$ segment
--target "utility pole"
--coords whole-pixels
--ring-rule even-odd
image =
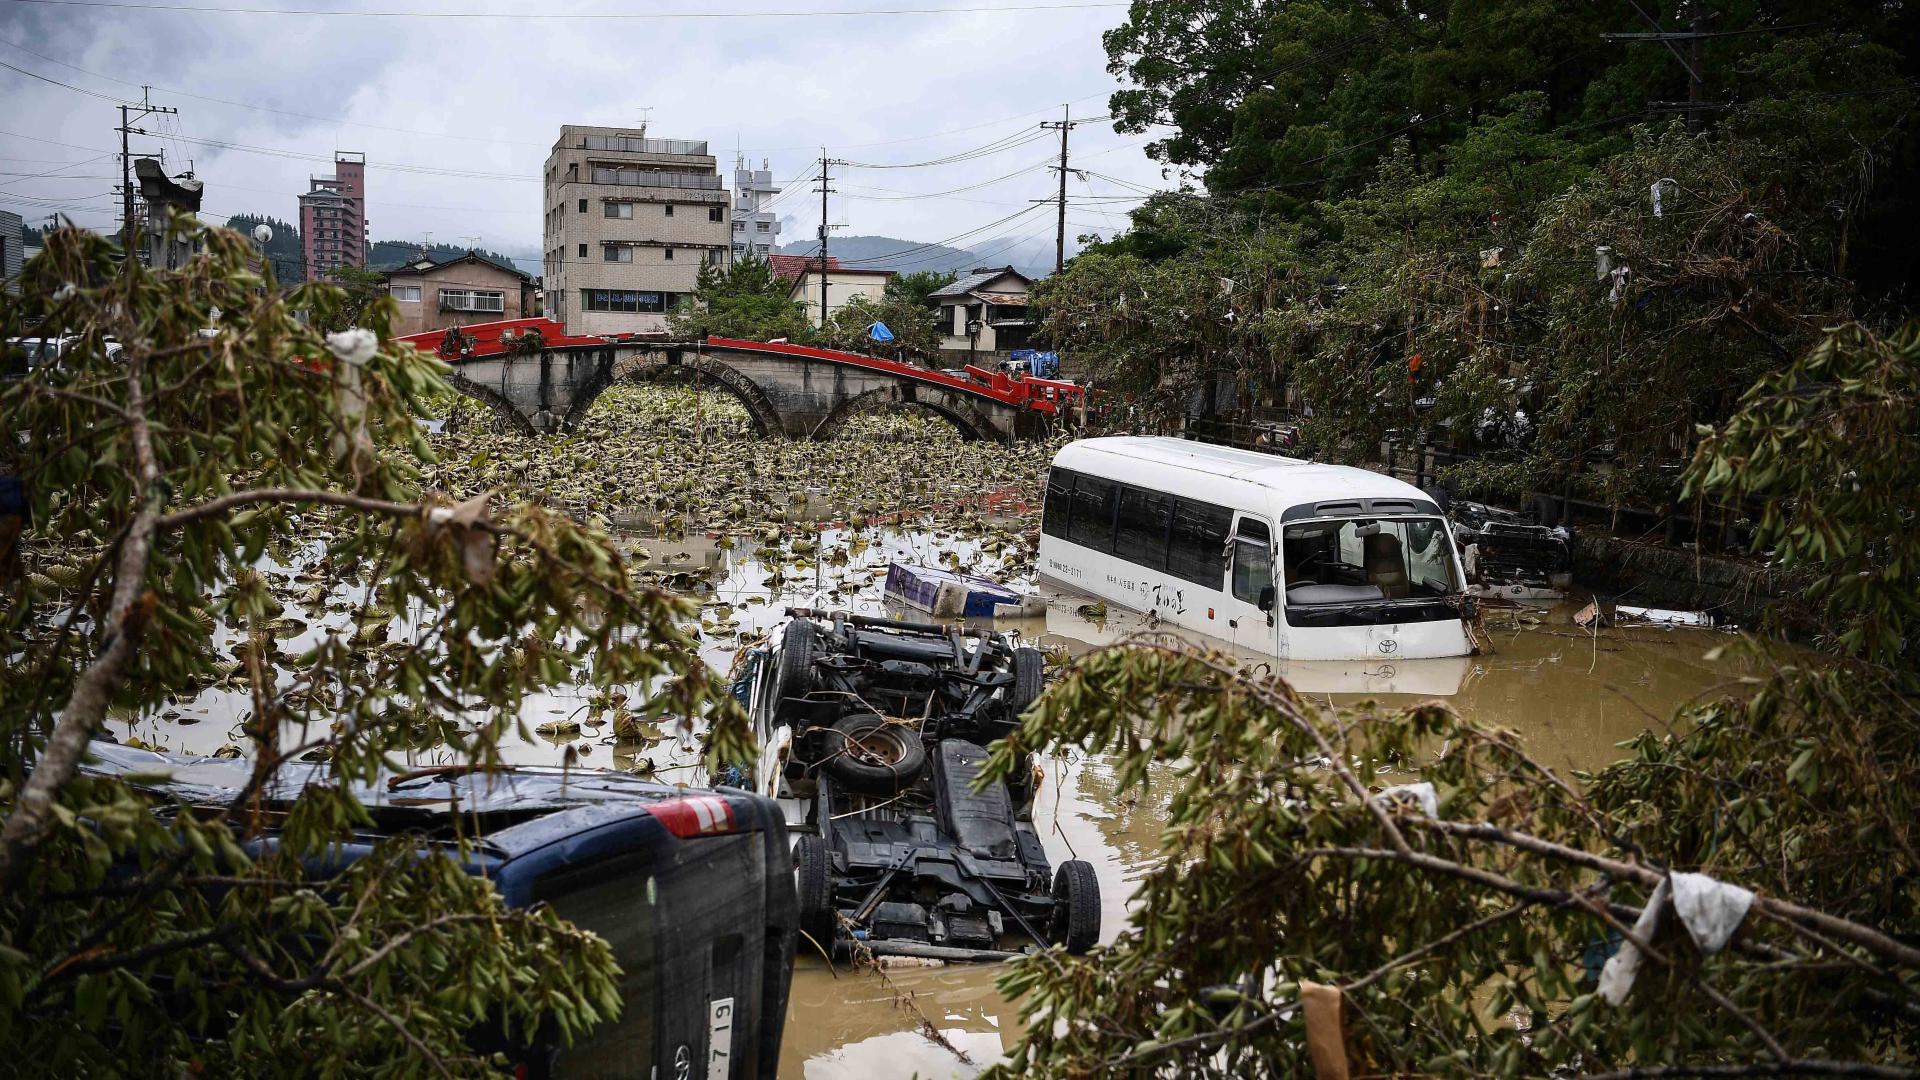
[[[830,166],[842,163],[829,158],[822,146],[821,166],[822,170],[818,191],[821,195],[821,214],[819,230],[820,249],[819,258],[821,319],[820,324],[823,329],[827,323],[829,301],[828,288],[828,250],[830,225],[828,219],[828,194],[837,190],[830,187]]]
[[[1058,193],[1056,200],[1032,200],[1036,202],[1057,201],[1056,252],[1056,274],[1064,270],[1066,223],[1068,160],[1068,136],[1072,128],[1088,121],[1073,121],[1070,117],[1070,106],[1063,105],[1063,120],[1058,122],[1042,122],[1039,126],[1044,129],[1057,129],[1060,133],[1060,156],[1057,168],[1059,175]]]
[[[1685,7],[1690,19],[1690,30],[1678,32],[1665,31],[1638,3],[1633,3],[1634,9],[1648,25],[1653,27],[1653,32],[1621,32],[1600,34],[1602,40],[1625,44],[1657,42],[1663,45],[1686,72],[1688,77],[1688,96],[1685,102],[1650,101],[1650,110],[1686,113],[1688,133],[1697,133],[1704,127],[1704,113],[1716,107],[1706,100],[1703,74],[1705,40],[1717,38],[1779,33],[1805,28],[1807,24],[1784,26],[1760,26],[1744,29],[1716,31],[1708,30],[1709,16],[1702,0],[1688,0]],[[1683,42],[1687,47],[1684,53],[1679,47]]]
[[[135,257],[134,190],[132,176],[129,137],[132,133],[147,134],[144,130],[131,127],[132,121],[152,115],[177,115],[178,109],[152,105],[150,101],[150,86],[143,86],[143,100],[140,106],[120,105],[121,122],[118,128],[121,140],[121,150],[123,211],[121,237],[129,274]]]

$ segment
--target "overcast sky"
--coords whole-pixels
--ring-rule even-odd
[[[809,189],[823,142],[831,156],[871,164],[926,162],[1033,132],[1069,102],[1075,116],[1101,116],[1116,82],[1106,73],[1100,33],[1125,17],[1122,4],[1071,9],[807,18],[589,19],[446,17],[460,11],[520,11],[546,14],[799,11],[1065,3],[1076,0],[690,0],[622,4],[607,0],[455,4],[442,0],[131,0],[135,4],[430,13],[427,18],[165,10],[0,0],[0,62],[101,95],[92,97],[0,66],[0,206],[35,222],[58,210],[93,228],[114,226],[117,102],[152,84],[154,102],[181,110],[141,125],[163,137],[134,137],[134,153],[164,148],[171,169],[192,163],[205,188],[209,220],[247,211],[296,220],[296,198],[341,148],[367,154],[372,239],[432,239],[536,256],[541,247],[541,167],[562,123],[630,125],[649,115],[651,136],[708,140],[730,187],[734,148],[790,183],[776,205],[789,219],[783,241],[814,237],[820,198]],[[922,168],[836,168],[830,218],[849,234],[880,234],[987,250],[1053,242],[1052,209],[1034,209],[1003,225],[990,224],[1054,193],[1055,135],[962,163]],[[1073,130],[1073,165],[1112,177],[1071,178],[1068,234],[1116,231],[1139,188],[1171,186],[1140,148],[1148,136],[1119,136],[1104,122]]]

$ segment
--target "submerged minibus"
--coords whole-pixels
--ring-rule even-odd
[[[1378,473],[1169,438],[1109,437],[1076,441],[1063,447],[1051,462],[1045,496],[1038,569],[1043,582],[1156,616],[1162,621],[1225,640],[1235,647],[1288,660],[1368,660],[1455,657],[1470,654],[1461,562],[1447,522],[1437,505],[1418,488]]]

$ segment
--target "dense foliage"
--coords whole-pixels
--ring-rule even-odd
[[[1726,11],[1703,46],[1706,101],[1699,133],[1646,103],[1686,99],[1686,71],[1660,43],[1603,43],[1601,31],[1653,31],[1630,4],[1552,5],[1523,0],[1447,4],[1419,15],[1350,0],[1247,6],[1200,0],[1143,0],[1106,40],[1115,70],[1130,82],[1112,101],[1121,130],[1165,133],[1151,146],[1166,162],[1204,173],[1208,194],[1163,194],[1136,211],[1131,231],[1082,255],[1036,293],[1047,330],[1106,386],[1170,423],[1212,389],[1215,403],[1309,411],[1308,447],[1331,458],[1371,456],[1384,433],[1422,431],[1475,456],[1453,479],[1496,495],[1570,491],[1612,504],[1666,505],[1701,424],[1724,422],[1751,383],[1808,349],[1826,327],[1858,316],[1882,323],[1907,300],[1919,265],[1908,237],[1920,211],[1910,114],[1916,99],[1915,15],[1904,6],[1753,4]],[[1671,7],[1642,5],[1661,27],[1681,26]]]
[[[1702,495],[1763,498],[1769,506],[1754,541],[1813,581],[1808,598],[1827,607],[1838,657],[1798,659],[1759,684],[1681,715],[1671,732],[1641,735],[1624,760],[1591,777],[1560,778],[1527,756],[1512,734],[1480,727],[1435,704],[1392,715],[1370,710],[1342,715],[1299,698],[1278,677],[1213,656],[1160,646],[1107,650],[1082,661],[1028,713],[1021,733],[994,748],[997,769],[1015,768],[1022,748],[1062,741],[1109,754],[1122,795],[1168,797],[1167,858],[1145,878],[1127,928],[1113,945],[1081,959],[1056,951],[1017,962],[1001,985],[1021,998],[1027,1034],[1006,1071],[1023,1075],[1295,1076],[1340,1058],[1358,1075],[1920,1075],[1920,848],[1920,668],[1912,652],[1920,459],[1901,451],[1920,438],[1920,347],[1910,333],[1890,342],[1848,326],[1746,394],[1732,420],[1705,437],[1687,480]],[[1755,893],[1725,949],[1708,945],[1671,899],[1687,871]],[[1600,972],[1631,944],[1644,965],[1623,999],[1608,1001]],[[1432,802],[1403,786],[1432,783]]]
[[[670,320],[670,332],[680,340],[695,340],[717,335],[764,341],[779,339],[806,341],[813,331],[802,303],[790,298],[790,283],[774,275],[770,263],[749,254],[724,267],[709,263],[700,268],[694,292]]]
[[[250,243],[235,232],[207,231],[207,251],[176,273],[124,265],[106,240],[64,229],[26,270],[22,300],[0,300],[4,337],[72,335],[64,355],[0,386],[9,435],[0,448],[0,474],[23,482],[29,512],[0,572],[0,1048],[54,1075],[485,1073],[465,1036],[482,1022],[574,1035],[620,1008],[609,950],[544,909],[507,910],[487,882],[438,857],[419,858],[413,836],[385,840],[324,891],[305,878],[302,863],[371,821],[351,786],[374,782],[413,744],[446,745],[452,761],[491,766],[529,695],[563,683],[622,693],[638,716],[713,717],[707,749],[733,762],[752,759],[743,717],[695,653],[693,603],[636,583],[606,534],[536,505],[496,506],[487,492],[456,505],[420,481],[434,457],[418,422],[425,399],[448,392],[439,360],[384,344],[395,307],[383,298],[359,311],[360,329],[324,336],[295,313],[324,326],[349,302],[337,287],[307,284],[286,297],[247,269]],[[104,778],[81,767],[109,716],[143,718],[222,679],[246,687],[253,707],[240,724],[256,785],[223,812],[185,811],[125,778]],[[352,596],[355,618],[296,647],[274,591],[289,579],[312,580],[317,597]],[[322,781],[270,815],[253,796],[282,762],[312,760]],[[280,843],[251,855],[241,846],[271,826]]]

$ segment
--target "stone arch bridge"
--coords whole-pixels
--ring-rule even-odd
[[[1080,387],[1048,380],[1015,379],[974,368],[966,375],[951,375],[884,358],[800,346],[714,337],[701,342],[665,342],[635,339],[570,337],[552,320],[530,319],[462,327],[459,340],[437,331],[402,339],[440,355],[454,366],[453,386],[485,404],[526,435],[575,428],[596,398],[619,378],[690,380],[731,394],[743,404],[758,434],[828,440],[852,417],[872,409],[903,406],[923,409],[949,420],[965,438],[1004,441],[1042,437],[1057,424],[1070,421],[1080,404]],[[540,331],[540,341],[514,347],[527,328]]]

